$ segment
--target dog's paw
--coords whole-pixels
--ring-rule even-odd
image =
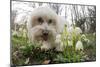
[[[49,49],[49,48],[45,46],[41,46],[41,50],[44,51],[50,50]]]
[[[56,47],[56,51],[62,52],[64,49],[64,48],[63,44],[57,44]]]

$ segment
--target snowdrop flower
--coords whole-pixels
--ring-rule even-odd
[[[23,37],[26,38],[27,34],[26,36],[26,33],[23,33]]]
[[[69,27],[68,30],[68,32],[72,34],[74,30],[74,28],[73,27]]]
[[[85,42],[89,43],[91,41],[88,39],[84,39]]]
[[[83,45],[81,41],[77,41],[75,48],[77,50],[83,50]]]
[[[26,33],[27,33],[26,29],[23,29],[23,32]]]
[[[68,40],[72,40],[72,35],[70,34],[68,34]]]
[[[68,40],[68,46],[73,46],[73,44],[72,40]]]
[[[89,43],[90,41],[90,40],[86,38],[87,37],[83,34],[81,37],[82,41]]]
[[[96,32],[94,32],[93,34],[95,37],[96,33]]]
[[[19,28],[19,31],[22,32],[23,30],[23,28]]]
[[[85,35],[83,33],[81,36],[81,40],[84,41],[87,39]]]
[[[77,35],[81,33],[82,33],[82,31],[79,27],[75,27],[75,30],[73,27],[69,27],[68,30],[69,33],[72,34],[73,34],[74,31]]]
[[[86,37],[83,33],[81,37],[82,39],[86,39]]]
[[[18,35],[17,31],[12,31],[12,36]]]
[[[81,34],[82,32],[82,31],[79,27],[75,27],[75,33],[77,34]]]
[[[27,32],[24,28],[23,31],[23,37],[27,38],[25,37],[27,37]]]

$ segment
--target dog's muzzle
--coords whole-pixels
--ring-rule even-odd
[[[48,30],[43,30],[42,35],[43,40],[47,41],[48,40],[49,32]]]

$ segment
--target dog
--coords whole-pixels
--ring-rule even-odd
[[[39,8],[35,8],[31,14],[29,15],[27,23],[28,35],[29,38],[32,43],[37,42],[41,43],[40,47],[42,48],[40,49],[50,50],[48,49],[56,48],[57,51],[62,51],[63,48],[60,48],[60,45],[56,44],[55,39],[56,41],[56,36],[61,32],[61,28],[62,29],[60,24],[64,22],[62,21],[61,21],[59,17],[56,13],[57,12],[55,12],[49,7],[37,7]]]

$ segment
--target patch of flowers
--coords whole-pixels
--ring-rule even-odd
[[[62,33],[57,35],[56,40],[57,44],[58,44],[62,45],[63,51],[63,53],[64,57],[62,57],[67,59],[65,60],[69,60],[66,62],[76,62],[81,61],[81,60],[83,57],[84,52],[84,48],[83,41],[87,42],[90,40],[86,38],[85,34],[82,34],[82,30],[78,27],[72,26],[68,28],[66,24]]]

